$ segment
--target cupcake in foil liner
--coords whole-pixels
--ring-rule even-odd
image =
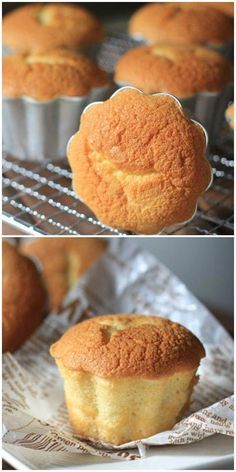
[[[195,217],[197,209],[198,203],[198,198],[205,192],[211,187],[213,179],[213,171],[208,161],[208,166],[209,176],[207,184],[204,189],[199,195],[200,196],[196,199],[194,209],[190,217],[183,221],[175,222],[171,225],[171,227],[180,228],[185,225],[189,222]],[[109,100],[111,100],[119,94],[125,91],[129,90],[134,91],[143,95],[155,96],[172,99],[178,107],[183,110],[182,104],[176,97],[172,95],[167,93],[145,94],[140,90],[134,87],[127,86],[117,90],[110,98]],[[70,137],[67,147],[67,154],[71,168],[72,168],[72,174],[76,167],[76,172],[78,175],[78,161],[76,165],[76,157],[74,153],[72,158],[72,151],[73,145],[79,134],[79,132]],[[124,226],[113,226],[117,228],[121,231],[125,230],[127,234],[154,234],[158,235],[161,234],[170,227],[170,225],[166,225],[165,227],[161,227],[158,231],[152,233],[148,232],[144,232],[142,233],[138,231],[135,232],[129,228]],[[205,151],[203,159],[205,163],[207,159],[208,135],[204,127],[197,121],[191,119],[190,121],[197,127],[199,127],[205,139]],[[77,194],[82,202],[89,205],[89,203],[84,199],[83,194],[82,187],[78,188],[78,185],[75,186],[73,181],[74,190]],[[98,102],[90,103],[84,110],[82,114],[83,116],[86,115],[87,111],[92,108],[102,104],[103,102]],[[104,224],[108,227],[113,227],[107,221],[103,221],[101,217],[103,225]],[[89,185],[88,181],[83,184]],[[111,181],[113,176],[110,176]],[[101,172],[99,170],[98,174]],[[93,211],[93,208],[90,209]]]
[[[15,157],[26,160],[60,160],[66,158],[66,145],[70,136],[75,132],[79,125],[80,117],[83,110],[90,102],[106,99],[110,94],[110,85],[107,75],[92,61],[88,58],[62,49],[55,49],[41,54],[31,55],[18,55],[5,57],[3,64],[3,140],[5,151]]]

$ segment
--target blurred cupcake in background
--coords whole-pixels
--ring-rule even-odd
[[[214,8],[207,4],[197,2],[195,3],[182,2],[180,3],[151,3],[139,9],[131,18],[129,25],[129,32],[132,37],[139,39],[151,44],[156,43],[192,44],[208,46],[220,49],[229,55],[229,43],[231,44],[233,40],[233,19],[218,9]]]
[[[221,92],[226,84],[232,79],[232,68],[230,62],[220,54],[210,49],[198,46],[158,44],[148,46],[141,46],[130,50],[120,58],[116,65],[115,72],[115,81],[123,86],[128,84],[138,88],[146,93],[166,92],[176,95],[179,99],[189,97],[197,93],[204,92]]]
[[[81,113],[87,104],[96,100],[104,100],[109,93],[109,83],[106,73],[99,68],[92,60],[85,56],[65,49],[58,48],[41,53],[21,54],[6,56],[3,61],[3,140],[5,150],[16,157],[29,160],[54,160],[66,158],[66,145],[70,137],[78,128]]]
[[[45,2],[30,4],[20,7],[4,16],[3,21],[3,40],[4,52],[8,54],[18,52],[33,53],[59,47],[74,49],[88,48],[101,41],[104,37],[104,29],[102,23],[92,14],[86,9],[80,6],[74,4],[60,3],[50,3]]]
[[[189,45],[170,45],[156,44],[148,46],[141,46],[130,50],[121,57],[116,64],[115,73],[115,81],[118,86],[130,85],[138,88],[146,93],[152,93],[163,92],[172,94],[178,97],[181,102],[193,115],[197,119],[205,126],[211,141],[215,138],[223,121],[225,105],[229,100],[231,94],[232,72],[232,67],[230,62],[222,55],[214,50],[199,46]],[[222,101],[224,101],[224,105],[222,108]]]
[[[39,238],[27,239],[20,247],[20,252],[29,257],[37,258],[40,262],[42,266],[42,272],[50,297],[50,311],[59,308],[59,307],[67,293],[87,271],[106,248],[107,244],[103,238],[63,238],[53,237],[47,238],[43,237]]]

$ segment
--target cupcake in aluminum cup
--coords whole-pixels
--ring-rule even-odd
[[[109,100],[88,105],[82,114],[79,131],[71,139],[68,146],[68,159],[72,169],[74,190],[105,225],[140,234],[157,234],[167,227],[190,220],[194,216],[198,198],[212,183],[212,169],[206,157],[207,137],[205,130],[200,124],[188,118],[178,100],[173,95],[162,93],[148,95],[135,88],[125,87],[114,93]]]
[[[30,54],[60,47],[65,48],[80,50],[80,52],[94,50],[94,47],[104,39],[104,29],[102,24],[96,17],[83,7],[71,4],[59,3],[40,3],[30,4],[16,9],[3,17],[3,54],[20,53],[18,52]]]
[[[146,93],[165,92],[176,95],[183,106],[190,112],[191,116],[199,120],[206,129],[208,133],[210,145],[214,143],[220,131],[224,118],[224,110],[233,93],[232,72],[232,67],[229,61],[219,53],[210,49],[198,46],[172,45],[162,45],[157,44],[150,46],[140,46],[125,53],[118,61],[115,68],[115,82],[119,88],[128,85],[135,86]]]
[[[129,34],[135,39],[144,41],[148,44],[160,43],[177,44],[192,44],[206,46],[215,48],[232,58],[232,49],[234,33],[233,26],[233,18],[216,8],[212,5],[206,3],[192,2],[176,2],[168,3],[166,2],[161,4],[152,3],[138,9],[131,18],[129,25]]]
[[[5,151],[17,157],[28,160],[58,160],[66,157],[66,145],[70,136],[75,132],[78,127],[81,113],[87,104],[96,100],[104,100],[109,94],[109,83],[106,74],[95,63],[85,56],[61,49],[55,49],[44,53],[28,55],[22,54],[5,57],[3,61],[3,139]]]

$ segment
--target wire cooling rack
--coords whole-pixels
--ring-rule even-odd
[[[72,190],[71,173],[67,163],[58,163],[46,162],[41,164],[37,163],[30,163],[12,158],[4,153],[3,158],[3,222],[7,223],[26,233],[32,234],[63,235],[127,235],[128,233],[104,226],[78,198]],[[233,147],[232,136],[227,137],[226,132],[223,141],[223,147],[217,149],[209,158],[213,167],[214,179],[212,186],[200,200],[197,212],[193,220],[185,225],[166,229],[163,234],[217,235],[218,234],[229,235],[233,234],[233,174]],[[129,38],[124,33],[113,33],[101,46],[97,59],[102,68],[111,74],[118,57],[131,47],[137,45],[136,41]]]
[[[122,235],[129,234],[105,226],[96,219],[87,206],[82,203],[72,190],[71,172],[66,164],[61,164],[46,163],[42,164],[26,162],[11,158],[4,154],[3,159],[3,221],[29,234],[70,235]],[[228,235],[233,233],[233,160],[225,157],[214,154],[209,157],[213,167],[214,177],[213,185],[199,201],[199,205],[196,215],[192,221],[182,226],[168,229],[162,234],[223,234]]]

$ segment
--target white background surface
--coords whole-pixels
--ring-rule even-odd
[[[222,237],[218,238],[211,237],[198,238],[200,237],[148,238],[134,238],[138,244],[144,248],[149,250],[182,280],[195,295],[223,322],[228,329],[233,330],[234,294],[233,282],[234,278],[233,256],[233,238]]]

